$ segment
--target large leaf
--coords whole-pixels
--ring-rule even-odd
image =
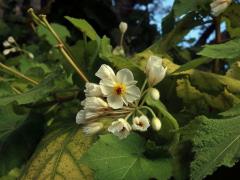
[[[24,116],[16,115],[10,108],[9,110],[5,109],[5,113],[11,113],[11,114],[0,116],[0,117],[4,119],[0,119],[0,132],[2,129],[4,134],[1,134],[0,143],[0,176],[4,175],[13,168],[19,167],[27,160],[34,150],[42,134],[43,130],[43,117],[38,114],[31,114],[23,119]]]
[[[164,180],[168,180],[171,176],[171,164],[169,159],[160,159],[152,160],[148,159],[143,155],[144,149],[144,144],[147,142],[137,134],[131,134],[127,139],[121,140],[114,136],[109,134],[110,135],[106,135],[100,136],[100,139],[90,149],[83,157],[81,161],[85,163],[95,170],[95,178],[101,180],[105,179],[124,180],[144,180],[154,178]]]
[[[231,59],[240,57],[240,53],[239,49],[240,45],[240,40],[239,38],[237,39],[231,40],[225,43],[216,45],[206,45],[204,49],[200,52],[197,54],[204,56],[217,59]]]
[[[91,144],[92,138],[84,135],[82,131],[76,124],[70,125],[65,125],[63,124],[53,129],[43,138],[36,151],[29,162],[22,175],[20,179],[23,180],[36,179],[40,180],[47,179],[51,179],[55,180],[62,179],[84,179],[88,180],[92,179],[91,171],[87,167],[83,165],[78,161],[82,155],[88,148]]]
[[[77,28],[82,32],[86,34],[91,40],[98,40],[99,38],[99,37],[96,32],[93,28],[86,20],[82,19],[73,18],[68,16],[65,16],[65,18],[69,21]]]
[[[240,130],[239,132],[240,125],[239,120],[239,116],[231,118],[223,119],[209,119],[204,116],[200,116],[190,123],[187,127],[182,130],[183,139],[191,141],[193,146],[193,151],[195,155],[190,168],[190,175],[191,179],[195,180],[199,180],[203,179],[208,175],[212,174],[217,168],[223,165],[226,166],[231,167],[239,160],[240,156]]]

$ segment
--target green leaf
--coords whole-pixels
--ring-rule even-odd
[[[183,129],[182,133],[183,139],[191,141],[193,145],[194,159],[191,164],[190,171],[190,175],[191,179],[195,180],[199,180],[203,179],[208,175],[212,174],[218,167],[223,166],[232,167],[237,161],[240,157],[240,130],[239,132],[240,125],[239,120],[239,116],[231,118],[223,119],[209,119],[204,116],[200,116],[190,123],[187,127]]]
[[[90,167],[95,170],[95,177],[100,180],[107,179],[111,179],[118,180],[122,179],[129,180],[143,180],[153,178],[164,180],[170,179],[171,175],[171,163],[169,159],[158,159],[154,160],[146,159],[143,154],[146,141],[137,134],[131,134],[127,139],[121,140],[111,134],[106,135],[100,136],[100,138],[89,150],[86,154],[82,157],[81,162],[86,163]]]
[[[240,99],[235,96],[235,95],[231,93],[226,89],[224,89],[221,93],[221,90],[218,94],[214,95],[211,95],[205,92],[203,92],[199,91],[196,87],[192,86],[190,82],[186,79],[180,79],[178,80],[177,81],[177,85],[176,89],[178,97],[182,98],[183,102],[187,105],[192,108],[196,105],[198,110],[199,111],[200,111],[200,107],[202,108],[206,107],[208,111],[208,106],[209,106],[215,109],[221,110],[225,110],[231,107],[236,103],[240,103]]]
[[[201,7],[204,8],[204,6],[208,6],[209,7],[210,2],[211,4],[211,0],[196,0],[191,2],[191,3],[187,0],[176,0],[173,9],[174,7],[174,13],[176,16],[180,16],[188,13],[189,12],[199,10]]]
[[[240,40],[239,38],[237,39],[231,40],[225,43],[216,45],[206,45],[203,50],[198,53],[198,54],[203,56],[212,58],[217,59],[231,59],[240,57],[240,53],[239,49],[240,45]]]
[[[85,166],[78,162],[84,152],[88,149],[92,142],[93,138],[89,136],[85,136],[79,126],[75,124],[65,123],[60,123],[60,124],[50,129],[46,136],[42,140],[39,145],[37,149],[28,163],[21,176],[20,180],[39,179],[82,179],[91,180],[92,178],[91,171]]]
[[[173,141],[173,143],[177,143],[179,139],[179,134],[175,132],[172,132],[172,130],[178,130],[179,126],[177,120],[168,112],[166,108],[162,103],[161,101],[157,100],[153,100],[150,95],[147,95],[146,102],[149,106],[156,109],[158,114],[159,113],[164,117],[160,118],[162,125],[162,127],[159,133],[163,136],[168,139],[172,139]]]
[[[226,117],[228,117],[240,115],[240,104],[238,104],[234,106],[228,110],[219,114],[220,115]]]
[[[192,60],[189,62],[181,66],[174,72],[172,73],[180,73],[180,72],[195,68],[203,64],[208,63],[212,60],[204,57],[200,57],[202,58],[199,58]]]
[[[64,17],[69,21],[77,28],[82,32],[86,34],[86,36],[87,36],[92,40],[96,40],[100,39],[98,35],[91,25],[85,20],[84,19],[80,19],[74,18],[67,16]]]
[[[6,105],[8,104],[16,101],[19,105],[24,104],[32,103],[42,99],[46,97],[50,93],[59,88],[56,84],[56,80],[60,80],[62,76],[60,71],[55,73],[49,74],[43,81],[33,88],[27,92],[17,95],[7,96],[9,97],[4,97],[0,99],[0,106]]]
[[[4,116],[3,115],[4,119],[0,119],[0,132],[2,129],[5,133],[1,135],[0,142],[0,176],[4,175],[13,168],[19,167],[28,160],[29,157],[33,152],[42,134],[43,130],[43,117],[39,114],[32,113],[24,119],[22,115],[16,115],[10,110],[6,110],[5,114],[6,113],[12,113]]]
[[[53,36],[51,32],[43,26],[38,26],[37,29],[37,33],[40,37],[44,37],[48,42],[50,44],[53,46],[56,46],[58,43],[54,36]],[[55,23],[51,23],[51,26],[63,41],[66,41],[66,38],[69,37],[70,37],[70,33],[66,27],[62,25]]]

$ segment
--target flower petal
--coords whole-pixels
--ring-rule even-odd
[[[116,95],[112,95],[107,97],[107,101],[110,107],[112,107],[114,109],[118,109],[123,107],[123,101],[121,97],[121,96]]]
[[[127,89],[125,97],[127,101],[131,103],[136,100],[140,98],[141,93],[139,88],[137,86],[133,85],[132,86],[128,86]]]
[[[103,64],[95,74],[95,75],[101,79],[113,79],[111,80],[115,79],[115,74],[112,68],[109,66],[105,64]]]
[[[136,81],[134,81],[134,77],[132,72],[128,69],[124,68],[124,69],[119,70],[116,75],[117,77],[118,82],[120,82],[126,85],[135,84],[138,82]]]

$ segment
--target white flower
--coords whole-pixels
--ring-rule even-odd
[[[122,34],[123,34],[127,31],[128,25],[127,23],[123,22],[122,21],[119,25],[119,29]]]
[[[152,120],[151,124],[153,129],[156,131],[159,131],[161,128],[161,123],[160,119],[159,119],[156,117],[155,116]]]
[[[86,97],[101,97],[103,95],[101,91],[101,89],[99,85],[94,83],[86,83],[84,92],[85,92]]]
[[[141,131],[144,132],[142,131],[147,131],[148,127],[150,126],[148,118],[145,116],[143,115],[139,117],[135,117],[133,120],[133,124],[132,126],[133,130]]]
[[[103,129],[103,123],[99,122],[95,122],[91,123],[83,127],[83,132],[88,135],[93,135],[97,133]]]
[[[166,74],[166,72],[167,68],[164,68],[162,64],[162,58],[160,58],[156,56],[150,56],[150,58],[148,60],[145,71],[148,77],[148,81],[150,85],[154,86],[155,85],[161,81],[162,81]]]
[[[232,0],[215,0],[210,4],[211,10],[212,15],[216,17],[217,16],[218,16],[225,11],[230,4],[231,4]]]
[[[150,90],[150,94],[152,98],[152,99],[157,100],[159,100],[160,96],[160,95],[159,91],[155,88],[151,88]]]
[[[11,45],[8,41],[4,41],[3,44],[4,47],[10,47]]]
[[[117,121],[112,122],[111,126],[108,129],[108,131],[119,137],[120,139],[124,139],[125,138],[130,134],[131,128],[130,124],[124,119],[120,118],[121,119],[117,119],[119,120]]]
[[[131,103],[140,98],[140,89],[134,84],[138,83],[134,79],[133,75],[131,71],[127,69],[123,69],[117,72],[116,76],[113,71],[109,66],[105,65],[104,65],[104,70],[99,70],[98,73],[99,77],[103,80],[100,81],[100,87],[104,96],[107,97],[107,101],[110,107],[114,109],[118,109],[123,107],[123,104],[128,105],[128,103]],[[110,76],[105,76],[106,74]],[[99,68],[102,69],[103,69],[103,68]],[[105,74],[104,76],[102,75]]]
[[[96,111],[101,109],[105,109],[109,107],[107,103],[102,99],[98,97],[88,97],[83,101],[82,100],[81,105],[84,106],[85,111],[86,110],[90,110],[96,112]]]
[[[101,79],[110,79],[116,76],[115,75],[115,74],[111,67],[105,64],[103,64],[95,74],[95,75]]]
[[[7,41],[10,43],[15,43],[16,42],[14,38],[11,36],[9,36]]]
[[[86,119],[85,116],[85,111],[83,110],[81,110],[77,113],[76,118],[76,123],[79,124],[84,124]]]

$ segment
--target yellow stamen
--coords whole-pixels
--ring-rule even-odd
[[[116,83],[118,84],[115,84],[114,88],[114,92],[118,95],[124,95],[126,91],[126,86],[125,85],[121,83]]]

